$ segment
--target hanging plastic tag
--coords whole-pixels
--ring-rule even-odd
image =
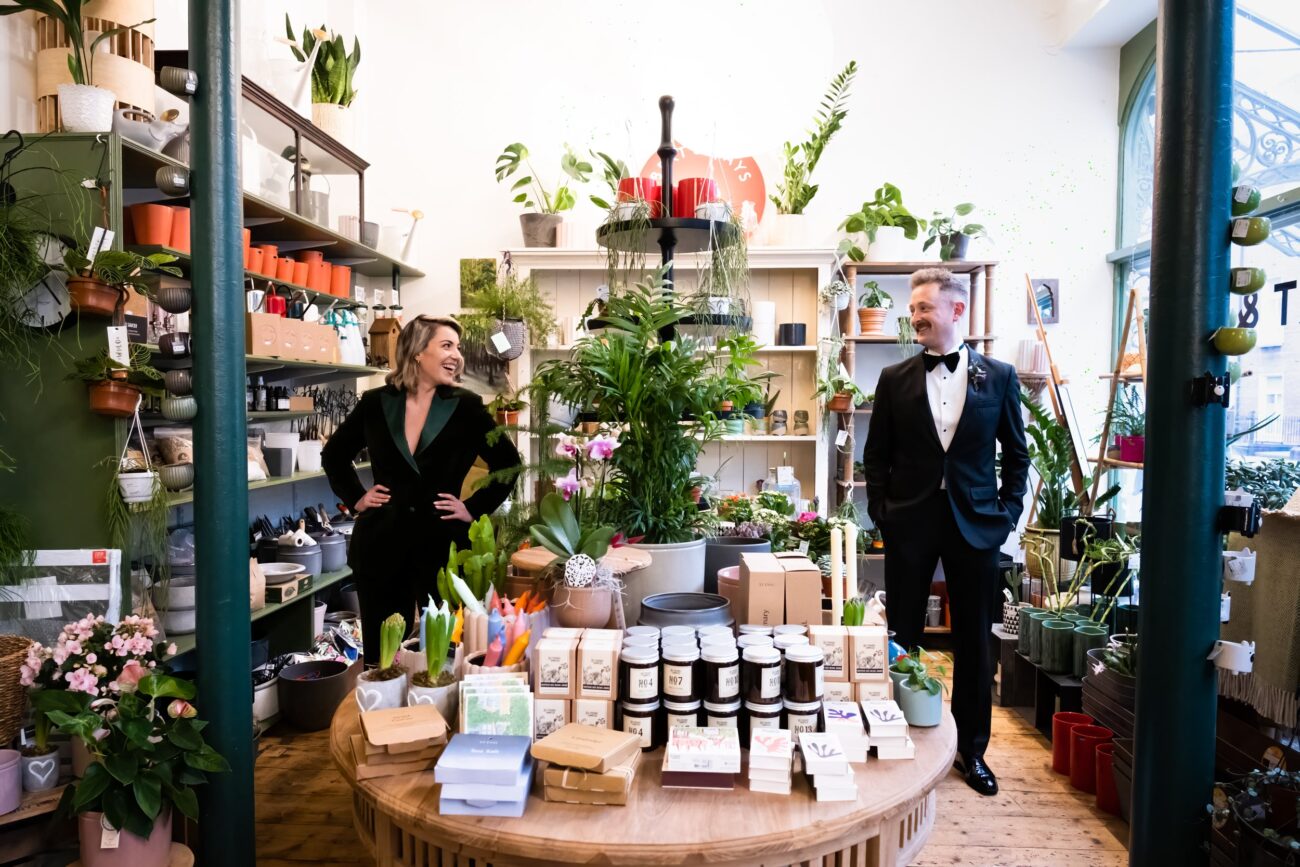
[[[130,352],[127,326],[110,326],[107,328],[108,354],[110,359],[123,367],[129,367],[130,361]]]
[[[512,348],[512,344],[504,332],[499,331],[491,336],[491,340],[495,349],[500,353],[504,354]]]
[[[844,430],[839,430],[836,436],[836,447],[842,447],[847,443],[849,436],[848,431]]]
[[[101,832],[100,849],[115,849],[119,848],[120,831],[111,827],[108,823],[107,817],[101,817]]]
[[[799,553],[806,555],[809,549],[809,542],[806,540],[802,540],[799,545]]]

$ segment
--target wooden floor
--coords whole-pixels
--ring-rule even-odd
[[[985,758],[1000,780],[1000,795],[988,799],[975,794],[954,771],[938,788],[938,817],[933,835],[914,864],[921,866],[958,864],[973,867],[1119,867],[1127,864],[1127,824],[1096,809],[1092,797],[1073,790],[1066,778],[1051,771],[1050,743],[1016,712],[994,706],[993,738]],[[327,732],[300,734],[281,725],[261,739],[256,771],[257,854],[259,867],[288,867],[305,864],[335,867],[371,864],[352,827],[350,790],[330,763]]]

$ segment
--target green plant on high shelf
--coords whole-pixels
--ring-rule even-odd
[[[823,338],[819,343],[819,360],[814,399],[820,398],[829,405],[835,398],[846,395],[854,408],[866,402],[867,396],[856,384],[840,360],[840,352],[843,346],[843,340],[839,338]],[[829,424],[830,413],[824,414],[823,422]],[[848,409],[837,409],[830,412],[843,412]]]
[[[487,405],[487,411],[494,416],[503,413],[521,412],[528,405],[521,392],[512,389],[508,389],[497,394]]]
[[[848,112],[849,89],[857,72],[857,61],[850,61],[833,79],[814,118],[815,128],[810,131],[806,141],[796,144],[787,141],[784,146],[785,163],[781,180],[776,183],[776,194],[769,196],[779,214],[802,214],[817,192],[818,186],[810,183],[811,176],[831,139],[839,131]]]
[[[601,168],[602,179],[609,188],[610,194],[609,199],[593,194],[589,195],[590,201],[602,210],[608,211],[612,210],[617,200],[619,181],[630,176],[630,172],[625,162],[608,154],[598,151],[588,151],[592,157]]]
[[[1117,392],[1112,412],[1111,432],[1116,436],[1135,437],[1145,435],[1145,414],[1139,389],[1132,385],[1122,385]]]
[[[84,26],[88,13],[85,7],[94,5],[86,0],[13,0],[12,4],[0,7],[0,17],[32,10],[55,20],[71,49],[67,56],[67,65],[73,85],[94,86],[94,62],[98,47],[104,42],[155,20],[151,18],[132,25],[111,28],[103,31],[88,31]],[[94,40],[86,41],[91,32],[95,33]]]
[[[865,260],[866,252],[860,244],[860,235],[866,235],[868,246],[876,241],[879,231],[883,228],[899,228],[907,240],[915,240],[927,224],[925,220],[916,217],[904,206],[901,191],[895,186],[886,182],[876,190],[872,199],[864,202],[858,210],[847,215],[839,227],[848,234],[837,245],[838,253],[858,262]]]
[[[742,327],[742,320],[752,311],[749,284],[750,274],[747,243],[739,214],[733,213],[730,218],[731,230],[727,237],[715,234],[707,268],[701,270],[699,287],[684,298],[696,317],[709,317],[701,332],[707,341],[718,342],[731,335],[748,332],[748,327]]]
[[[530,162],[528,147],[517,142],[506,146],[496,160],[495,175],[498,183],[514,177],[521,168],[526,168],[527,174],[516,179],[510,188],[514,195],[513,201],[542,214],[559,214],[576,206],[576,199],[568,183],[587,183],[593,170],[592,164],[580,159],[568,144],[560,161],[561,171],[568,180],[559,182],[550,190],[544,185]]]
[[[590,411],[595,422],[609,429],[625,429],[612,459],[607,495],[602,506],[602,521],[650,543],[686,542],[698,537],[705,520],[691,492],[708,481],[694,470],[705,446],[721,437],[722,426],[714,416],[718,377],[712,360],[701,351],[698,339],[683,332],[668,340],[660,333],[679,326],[692,311],[660,280],[637,284],[610,298],[604,312],[605,330],[580,339],[568,358],[548,360],[535,372],[533,407],[542,407],[540,399],[553,400],[575,412]]]
[[[146,345],[134,343],[130,345],[127,365],[123,365],[112,359],[106,348],[74,362],[74,370],[64,378],[70,381],[80,381],[90,384],[111,381],[124,381],[148,391],[151,383],[162,381],[164,375],[151,364],[152,354]],[[155,388],[152,393],[161,395],[163,390]]]
[[[497,279],[477,281],[474,286],[463,293],[462,304],[466,309],[457,317],[463,328],[465,342],[489,346],[493,335],[503,328],[503,323],[522,322],[526,334],[521,337],[507,333],[511,339],[526,339],[534,345],[545,345],[558,328],[554,310],[541,292],[532,276],[520,277],[513,271],[507,270]]]
[[[360,61],[359,39],[354,36],[352,53],[348,54],[342,35],[327,31],[324,24],[315,29],[303,28],[301,42],[297,40],[287,12],[285,18],[286,35],[295,58],[301,63],[305,63],[320,42],[320,48],[314,59],[311,74],[312,104],[332,104],[349,107],[357,94],[353,86],[353,78]]]
[[[1281,510],[1300,487],[1300,462],[1283,459],[1271,459],[1264,461],[1230,460],[1226,465],[1226,488],[1230,490],[1240,489],[1252,494],[1260,503],[1262,509]]]
[[[761,364],[757,357],[758,344],[751,334],[743,333],[726,337],[718,343],[717,364],[717,406],[731,405],[732,411],[743,411],[748,405],[763,403],[769,382],[778,375],[770,370],[751,375],[748,370]]]
[[[875,280],[868,280],[863,284],[866,291],[861,294],[858,301],[859,307],[870,309],[883,309],[887,310],[893,307],[893,298],[879,286]]]
[[[928,251],[935,243],[939,243],[939,254],[942,261],[963,258],[966,241],[961,240],[988,237],[984,225],[977,223],[961,223],[958,218],[967,216],[975,209],[972,203],[962,203],[955,206],[951,214],[935,211],[928,225],[927,238],[923,245],[923,251]]]
[[[152,277],[163,275],[182,277],[182,271],[169,263],[177,261],[177,257],[171,254],[159,253],[142,255],[129,251],[107,249],[99,251],[92,262],[89,258],[86,244],[71,247],[65,252],[64,264],[69,274],[92,278],[112,287],[124,290],[132,289],[141,294],[151,298],[156,297]]]

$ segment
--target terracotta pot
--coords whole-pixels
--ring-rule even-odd
[[[189,207],[176,206],[172,208],[173,215],[170,246],[180,252],[187,253],[191,252],[191,216]]]
[[[560,586],[555,589],[551,609],[560,625],[565,627],[588,628],[602,628],[608,623],[612,610],[613,591],[607,588],[575,587]]]
[[[260,272],[268,277],[273,278],[276,276],[278,266],[279,258],[264,251],[263,250]]]
[[[263,254],[261,250],[257,248],[250,248],[247,252],[246,270],[253,273],[262,274],[262,266]]]
[[[251,246],[251,229],[247,228],[242,229],[243,249],[245,253],[245,257],[247,257],[247,253]]]
[[[310,265],[306,262],[300,261],[294,263],[292,267],[292,275],[290,281],[294,284],[300,286],[306,286],[307,284]]]
[[[157,204],[135,204],[129,208],[135,244],[149,246],[169,246],[171,242],[174,216],[174,210],[169,206]]]
[[[89,388],[89,402],[91,411],[98,414],[116,417],[130,417],[134,414],[140,395],[139,389],[132,385],[114,381],[92,383]]]
[[[860,335],[882,335],[888,312],[888,308],[866,308],[862,307],[857,310],[860,326]]]
[[[117,849],[100,849],[103,830],[103,813],[90,812],[79,815],[78,822],[81,862],[84,867],[168,867],[172,839],[172,818],[170,812],[159,816],[148,839],[143,839],[123,829],[119,834]]]
[[[71,276],[67,282],[71,309],[80,315],[114,316],[119,303],[125,303],[125,295],[119,290],[97,279],[78,276]]]
[[[292,282],[295,266],[301,264],[287,258],[279,258],[277,261],[277,269],[276,278],[281,281]]]
[[[518,425],[519,411],[500,411],[495,414],[497,424],[501,426],[510,425]]]
[[[302,250],[297,253],[297,261],[310,264],[315,263],[321,263],[323,260],[323,252],[319,250]]]
[[[328,294],[330,287],[330,263],[319,261],[309,262],[309,273],[307,287],[317,292]]]
[[[834,395],[828,402],[826,407],[828,412],[849,412],[852,408],[852,398],[850,394],[841,392]]]
[[[342,298],[350,298],[352,289],[351,280],[351,266],[333,265],[330,269],[330,294]]]

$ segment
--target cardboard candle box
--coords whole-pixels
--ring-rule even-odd
[[[309,396],[305,396],[291,395],[289,410],[292,412],[312,412],[315,408],[314,399]]]
[[[743,615],[743,623],[773,625],[784,623],[785,607],[785,570],[772,553],[742,553],[740,566],[739,607],[738,618]]]
[[[614,643],[584,638],[578,650],[579,668],[579,681],[576,698],[585,699],[599,699],[607,701],[614,701],[618,699],[618,676],[619,646]]]
[[[294,324],[292,325],[297,337],[297,359],[305,361],[318,361],[320,356],[319,341],[320,341],[319,326],[300,320],[292,320]]]
[[[545,788],[570,792],[600,793],[621,795],[624,800],[617,803],[624,803],[642,756],[640,749],[631,753],[624,759],[604,773],[596,773],[584,770],[553,765],[548,765],[544,771],[543,780]]]
[[[558,788],[544,785],[543,796],[545,801],[600,806],[621,806],[626,805],[628,798],[628,792],[588,791]]]
[[[472,688],[462,687],[459,698],[459,730],[464,733],[488,736],[523,736],[531,741],[533,733],[533,696],[526,686],[516,686],[506,681],[496,685],[488,684]]]
[[[566,639],[544,639],[536,644],[533,655],[537,672],[536,693],[539,698],[557,698],[570,699],[576,697],[577,663],[577,643]]]
[[[846,682],[851,680],[846,663],[848,656],[848,628],[844,626],[813,624],[808,627],[809,644],[822,648],[824,656],[823,672],[827,687],[833,682]]]
[[[773,555],[780,563],[785,572],[785,607],[784,622],[788,624],[822,625],[822,579],[820,569],[806,556],[793,551]]]
[[[320,326],[322,329],[319,348],[320,356],[317,360],[323,363],[339,363],[341,356],[341,343],[338,331],[331,326]]]
[[[529,763],[529,752],[530,737],[494,736],[458,733],[452,736],[435,769],[435,781],[440,784],[453,783],[472,783],[496,786],[510,786],[518,784],[521,772]]]
[[[566,699],[538,698],[534,700],[534,739],[539,740],[558,730],[570,722],[570,700]]]
[[[640,750],[640,736],[619,731],[571,723],[533,745],[532,754],[534,758],[557,765],[582,769],[599,773],[605,773],[623,761],[632,753]]]
[[[712,774],[733,774],[741,772],[741,762],[738,729],[729,727],[684,727],[672,729],[669,733],[664,768],[671,771]]]
[[[838,737],[832,733],[800,732],[799,737],[799,745],[806,773],[813,776],[827,775],[832,776],[842,776],[846,773],[851,773],[848,760]]]
[[[374,746],[384,747],[394,753],[392,747],[413,746],[419,749],[433,742],[441,743],[447,736],[447,723],[434,705],[421,704],[413,706],[362,712],[360,716],[361,726],[367,741]]]
[[[543,634],[543,638],[579,639],[583,637],[584,629],[580,628],[560,627],[547,627]]]
[[[861,710],[858,704],[852,701],[842,702],[826,701],[823,706],[826,733],[833,734],[838,738],[845,753],[851,763],[863,763],[867,761],[867,753],[870,745]]]
[[[859,700],[857,695],[856,684],[849,682],[826,681],[824,685],[824,701],[854,701]]]
[[[882,741],[874,743],[879,760],[906,760],[915,758],[915,745],[909,736],[892,741]]]
[[[583,640],[605,641],[606,642],[621,643],[623,638],[623,634],[622,630],[616,629],[588,628],[583,631]]]
[[[751,733],[751,741],[749,749],[749,762],[751,777],[755,770],[783,771],[788,778],[790,773],[793,755],[793,740],[790,732],[785,729],[755,728]]]
[[[887,680],[887,662],[888,658],[886,629],[882,626],[853,626],[847,628],[852,672],[851,680],[860,681]]]
[[[847,685],[854,688],[854,694],[851,698],[841,699],[861,702],[870,701],[888,701],[892,699],[892,689],[893,683],[891,679],[886,679],[882,681],[864,681]],[[828,686],[828,698],[829,696],[829,684]]]
[[[865,701],[860,704],[866,721],[872,742],[878,746],[880,740],[907,738],[908,726],[899,706],[892,701]]]
[[[579,698],[572,702],[571,722],[593,727],[610,729],[614,728],[615,710],[615,702],[595,699],[587,699]]]
[[[306,575],[291,581],[276,585],[270,585],[266,587],[265,600],[267,604],[278,604],[292,599],[309,591],[311,587],[311,575]]]
[[[277,315],[262,313],[246,313],[246,352],[251,355],[266,357],[280,357],[281,350],[280,324],[287,320]]]
[[[301,320],[282,318],[279,329],[280,343],[280,349],[279,356],[286,359],[300,360],[300,330]]]

